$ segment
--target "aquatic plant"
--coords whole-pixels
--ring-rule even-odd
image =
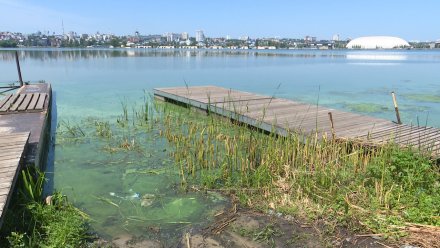
[[[362,113],[379,113],[386,112],[391,110],[389,107],[381,105],[382,104],[368,103],[346,103],[345,106],[345,108],[350,109],[348,110]]]
[[[85,135],[84,131],[83,130],[79,124],[72,124],[68,121],[64,121],[64,120],[58,123],[57,131],[58,133],[62,133],[70,138],[75,138],[84,137]]]
[[[425,102],[440,103],[440,94],[406,94],[402,96],[408,99],[421,102]]]
[[[427,225],[440,226],[440,175],[435,163],[430,157],[410,148],[403,148],[391,145],[369,147],[353,142],[327,138],[328,134],[318,134],[304,135],[300,132],[290,132],[285,136],[278,135],[273,132],[267,134],[257,129],[251,129],[244,125],[232,125],[229,119],[211,115],[207,116],[178,106],[167,106],[163,114],[161,135],[166,138],[173,146],[172,154],[179,169],[183,187],[188,187],[192,184],[200,184],[204,187],[231,191],[236,193],[243,204],[263,210],[270,208],[283,212],[309,218],[322,218],[339,225],[352,225],[389,236],[397,237],[405,234],[408,223],[417,223]]]
[[[88,230],[86,223],[87,215],[68,202],[66,197],[59,192],[55,192],[44,201],[42,200],[43,184],[45,181],[45,174],[32,166],[22,170],[22,176],[18,183],[18,190],[19,194],[14,196],[5,216],[5,222],[0,232],[0,247],[84,247],[90,235],[87,234]]]
[[[96,130],[96,134],[99,136],[106,138],[110,138],[112,137],[112,133],[109,122],[107,121],[95,121]]]

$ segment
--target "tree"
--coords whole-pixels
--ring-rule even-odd
[[[120,47],[120,39],[118,38],[112,38],[110,42],[110,45],[114,47]]]
[[[17,42],[12,40],[1,40],[0,43],[0,47],[5,48],[12,48],[17,47]]]

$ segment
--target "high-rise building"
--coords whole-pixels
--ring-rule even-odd
[[[189,36],[187,32],[183,32],[182,34],[181,32],[181,40],[184,41],[189,39]]]
[[[163,37],[165,37],[168,43],[169,42],[175,42],[180,40],[178,39],[182,36],[180,34],[172,33],[167,33],[163,34]]]
[[[333,41],[339,41],[340,39],[340,38],[339,34],[334,34],[332,38]]]
[[[197,30],[196,33],[196,41],[199,42],[204,42],[205,38],[203,30]]]

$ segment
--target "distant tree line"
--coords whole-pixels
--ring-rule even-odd
[[[17,42],[12,40],[1,40],[0,43],[0,47],[5,48],[13,48],[17,47]]]

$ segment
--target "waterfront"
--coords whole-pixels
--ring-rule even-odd
[[[403,121],[408,124],[417,123],[440,127],[440,72],[437,68],[440,61],[440,53],[433,51],[280,51],[268,52],[244,51],[128,50],[20,50],[24,80],[45,80],[52,83],[57,99],[58,120],[62,127],[66,122],[70,125],[81,124],[86,132],[93,133],[95,121],[115,120],[122,112],[122,103],[143,102],[144,91],[157,87],[210,84],[308,102],[323,104],[331,107],[394,120],[394,112],[390,92],[397,91]],[[56,149],[54,182],[56,187],[66,193],[72,201],[91,215],[93,225],[104,237],[113,237],[128,231],[139,235],[143,228],[135,224],[126,225],[119,216],[140,215],[149,220],[163,223],[178,222],[202,223],[212,212],[205,210],[221,204],[221,198],[192,195],[176,194],[172,184],[176,178],[172,172],[155,175],[137,175],[136,171],[143,169],[157,170],[161,165],[171,163],[166,151],[167,143],[153,134],[139,137],[140,132],[124,133],[114,133],[122,139],[135,137],[142,142],[142,154],[135,151],[111,154],[103,153],[103,148],[107,145],[105,141],[86,137],[77,143],[58,136]],[[101,199],[128,198],[136,194],[161,196],[162,203],[149,210],[135,208],[121,214],[115,207]],[[17,77],[12,52],[3,50],[0,54],[1,83]],[[171,218],[154,219],[153,216],[164,216],[186,205],[191,211]],[[123,208],[132,203],[118,200]]]

